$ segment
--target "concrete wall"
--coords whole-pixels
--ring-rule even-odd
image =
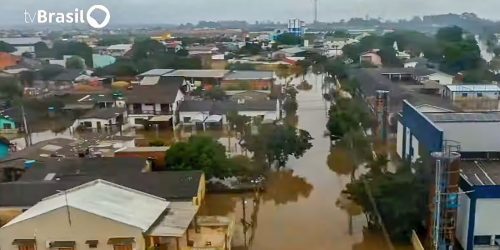
[[[5,250],[18,250],[18,246],[12,245],[13,239],[33,239],[36,234],[36,250],[51,250],[47,247],[47,243],[54,241],[76,241],[75,249],[84,250],[89,250],[89,246],[85,244],[85,240],[98,240],[97,248],[93,248],[90,250],[113,250],[112,246],[107,244],[109,238],[124,237],[132,237],[136,240],[132,247],[136,250],[145,250],[145,244],[141,229],[124,224],[73,208],[70,208],[71,227],[68,222],[68,216],[66,206],[52,211],[22,222],[6,227],[0,228],[0,249]]]
[[[429,80],[432,80],[437,82],[442,85],[448,85],[453,84],[453,76],[440,72],[439,72],[429,75]]]
[[[496,218],[498,218],[498,214],[500,210],[500,199],[478,199],[476,205],[476,207],[474,233],[475,236],[482,235],[500,235],[500,224]]]
[[[493,135],[500,135],[500,122],[455,122],[453,123],[436,123],[444,132],[444,138],[447,140],[452,140],[460,142],[462,152],[500,152],[500,140]]]
[[[467,245],[467,240],[469,224],[470,199],[467,195],[462,192],[464,191],[460,189],[459,192],[459,196],[458,200],[459,204],[457,211],[456,235],[457,240],[464,249]]]
[[[116,124],[116,119],[114,118],[108,120],[106,119],[86,118],[88,119],[79,119],[77,124],[83,126],[84,123],[89,122],[92,124],[91,127],[92,129],[96,129],[98,128],[98,124],[99,122],[101,123],[101,127],[99,128],[103,129],[107,127],[106,125],[111,123],[112,124]]]
[[[402,158],[403,156],[403,146],[404,148],[403,141],[404,133],[404,128],[400,121],[398,121],[397,126],[397,132],[396,147],[397,155]]]
[[[445,96],[454,101],[470,100],[483,99],[498,99],[499,97],[499,92],[488,92],[480,91],[454,92],[450,92],[446,90],[445,91]],[[482,97],[478,97],[478,93],[482,94]],[[468,94],[464,98],[463,94]]]

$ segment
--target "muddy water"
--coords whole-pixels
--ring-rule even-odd
[[[287,169],[273,174],[269,180],[267,192],[260,195],[249,194],[239,195],[208,195],[201,213],[234,216],[238,224],[232,243],[239,249],[262,250],[324,250],[328,249],[349,250],[378,250],[389,249],[388,244],[381,235],[369,232],[365,229],[366,221],[359,207],[354,206],[340,194],[350,179],[351,170],[348,157],[342,152],[330,153],[329,139],[324,137],[325,125],[327,121],[325,104],[322,99],[321,90],[321,83],[313,76],[309,76],[308,81],[314,85],[313,91],[301,92],[298,97],[299,105],[299,117],[298,126],[309,131],[314,138],[313,147],[300,159],[291,159],[287,165]]]

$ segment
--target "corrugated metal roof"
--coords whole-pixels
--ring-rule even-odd
[[[427,113],[425,114],[428,118],[434,122],[500,122],[500,112],[489,112],[487,113]]]
[[[171,72],[175,70],[173,69],[153,69],[138,75],[141,76],[161,76],[163,75]]]
[[[171,202],[168,211],[155,226],[152,227],[148,234],[152,236],[171,237],[182,237],[189,226],[195,215],[198,209],[197,207],[192,204],[192,202]]]
[[[272,80],[274,77],[274,73],[271,71],[234,71],[227,74],[224,78],[224,80]]]
[[[116,45],[112,45],[108,47],[107,46],[107,50],[121,50],[126,51],[131,50],[133,45],[131,44],[114,44]]]
[[[201,78],[222,78],[230,71],[226,70],[176,70],[176,71],[169,73],[163,76],[166,76],[173,77],[178,76],[182,77]]]
[[[500,91],[500,87],[498,85],[492,84],[481,84],[483,85],[475,84],[471,84],[467,85],[449,85],[445,86],[451,91],[454,92],[470,92],[468,91],[479,92],[483,91],[486,92],[495,92]]]
[[[96,180],[68,190],[64,192],[48,197],[44,199],[8,223],[3,227],[7,227],[20,222],[31,219],[62,207],[68,206],[75,208],[106,218],[125,224],[136,227],[146,232],[167,208],[169,203],[164,199],[102,180]]]
[[[14,38],[0,38],[0,41],[16,46],[17,45],[33,45],[37,43],[42,41],[43,40],[39,37],[18,37]]]

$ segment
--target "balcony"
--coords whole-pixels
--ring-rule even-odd
[[[128,114],[131,115],[173,115],[173,112],[171,111],[163,111],[145,110],[129,110]]]

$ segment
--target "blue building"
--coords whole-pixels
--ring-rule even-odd
[[[9,154],[10,144],[9,140],[8,140],[5,138],[0,136],[0,159],[6,158]]]
[[[297,36],[303,36],[305,33],[305,22],[299,19],[289,19],[288,26],[288,33],[291,33]]]

